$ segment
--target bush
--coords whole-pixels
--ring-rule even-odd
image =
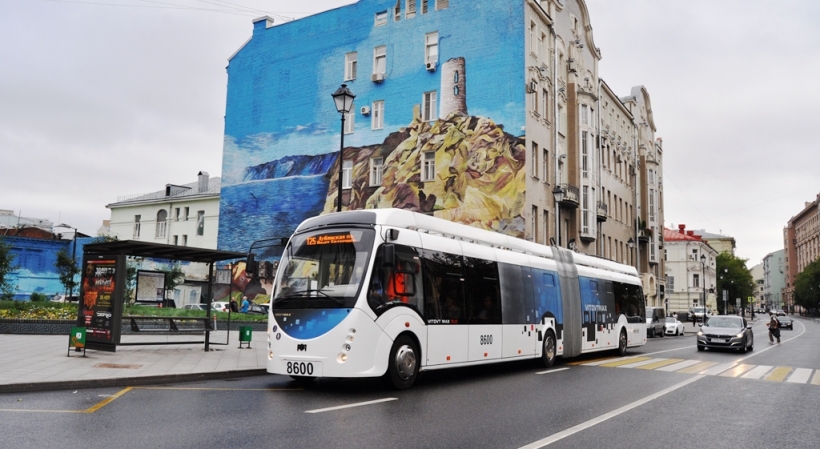
[[[37,292],[33,292],[30,296],[30,300],[33,302],[44,302],[49,300],[49,297],[43,294]]]

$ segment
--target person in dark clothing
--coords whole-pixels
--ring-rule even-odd
[[[237,303],[235,299],[236,298],[231,298],[230,303],[230,311],[234,313],[237,313],[238,311]]]

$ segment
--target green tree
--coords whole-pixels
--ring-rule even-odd
[[[7,276],[10,272],[16,270],[18,267],[13,263],[15,256],[11,251],[11,246],[5,242],[0,235],[0,295],[4,299],[8,298],[13,294],[15,287],[9,280]]]
[[[739,313],[735,308],[735,298],[741,298],[741,308],[745,310],[747,306],[749,297],[753,296],[754,290],[754,285],[753,278],[749,270],[746,266],[747,259],[742,259],[727,253],[720,253],[716,259],[717,285],[716,291],[718,311],[722,314],[726,314],[727,310],[724,310],[724,306],[728,307],[728,313]],[[727,301],[724,305],[723,294],[724,289],[727,293]]]
[[[65,287],[66,293],[72,292],[78,283],[75,279],[76,275],[81,271],[77,266],[75,261],[65,248],[63,248],[58,251],[55,266],[57,270],[61,284]]]
[[[164,286],[166,293],[174,290],[176,286],[184,282],[184,273],[178,264],[175,264],[170,267],[163,267],[156,270],[164,273],[165,278],[164,282]]]
[[[813,312],[820,307],[820,259],[817,259],[805,267],[798,275],[795,281],[794,298],[795,304],[799,305]]]

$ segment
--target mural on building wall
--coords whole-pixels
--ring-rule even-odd
[[[360,80],[349,85],[357,96],[353,116],[355,132],[345,135],[344,161],[352,161],[351,188],[343,189],[342,210],[398,207],[519,237],[524,237],[525,154],[523,79],[523,29],[518,25],[495,40],[508,45],[504,52],[474,45],[444,61],[445,47],[439,54],[443,61],[434,72],[400,58],[388,59],[386,82],[371,84],[367,66],[372,46],[384,42],[376,31],[361,38]],[[275,42],[285,42],[289,24],[267,30],[255,29],[252,41],[231,60],[224,154],[220,212],[219,249],[245,251],[255,239],[288,236],[306,218],[336,210],[339,163],[339,116],[333,108],[329,87],[317,106],[305,101],[282,106],[289,111],[296,105],[312,109],[314,115],[289,126],[281,124],[294,118],[262,113],[256,98],[249,99],[243,89],[263,85],[266,71],[256,66],[269,31],[277,31]],[[290,76],[284,77],[280,68],[278,76],[270,75],[278,99],[285,101],[282,91],[298,97],[298,82]],[[371,115],[359,113],[359,107],[383,100],[386,108],[383,127],[373,127]],[[487,7],[477,9],[474,25],[497,22],[497,9],[513,8],[483,1]],[[501,72],[487,69],[510,64],[521,60],[521,83],[511,90],[510,85],[516,78],[498,79]],[[338,87],[338,66],[326,67],[317,84]],[[435,93],[433,119],[422,120],[423,94]],[[388,54],[403,52],[404,38],[385,34]],[[460,11],[453,28],[475,33],[476,26],[467,26],[467,11]],[[389,82],[417,92],[411,97],[398,90],[394,94],[384,92]],[[489,100],[485,89],[494,82],[498,87],[498,96]],[[334,50],[335,60],[344,62],[348,47]],[[420,34],[417,40],[424,42],[424,28],[412,27],[405,32]],[[351,15],[369,2],[349,6]],[[382,160],[381,170],[373,168],[372,160]],[[424,154],[434,154],[434,168]],[[345,7],[326,13],[343,14]],[[318,24],[329,21],[329,17],[315,19]],[[521,130],[519,134],[509,133],[505,128]],[[483,30],[488,33],[498,36],[498,30]],[[322,56],[321,61],[334,60],[329,56]],[[475,103],[467,92],[476,94]]]

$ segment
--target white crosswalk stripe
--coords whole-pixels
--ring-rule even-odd
[[[800,383],[804,384],[808,382],[813,370],[804,368],[797,368],[788,379],[787,382],[792,383]]]
[[[756,379],[760,379],[770,371],[774,366],[758,366],[751,370],[742,376],[740,377],[745,378]]]

